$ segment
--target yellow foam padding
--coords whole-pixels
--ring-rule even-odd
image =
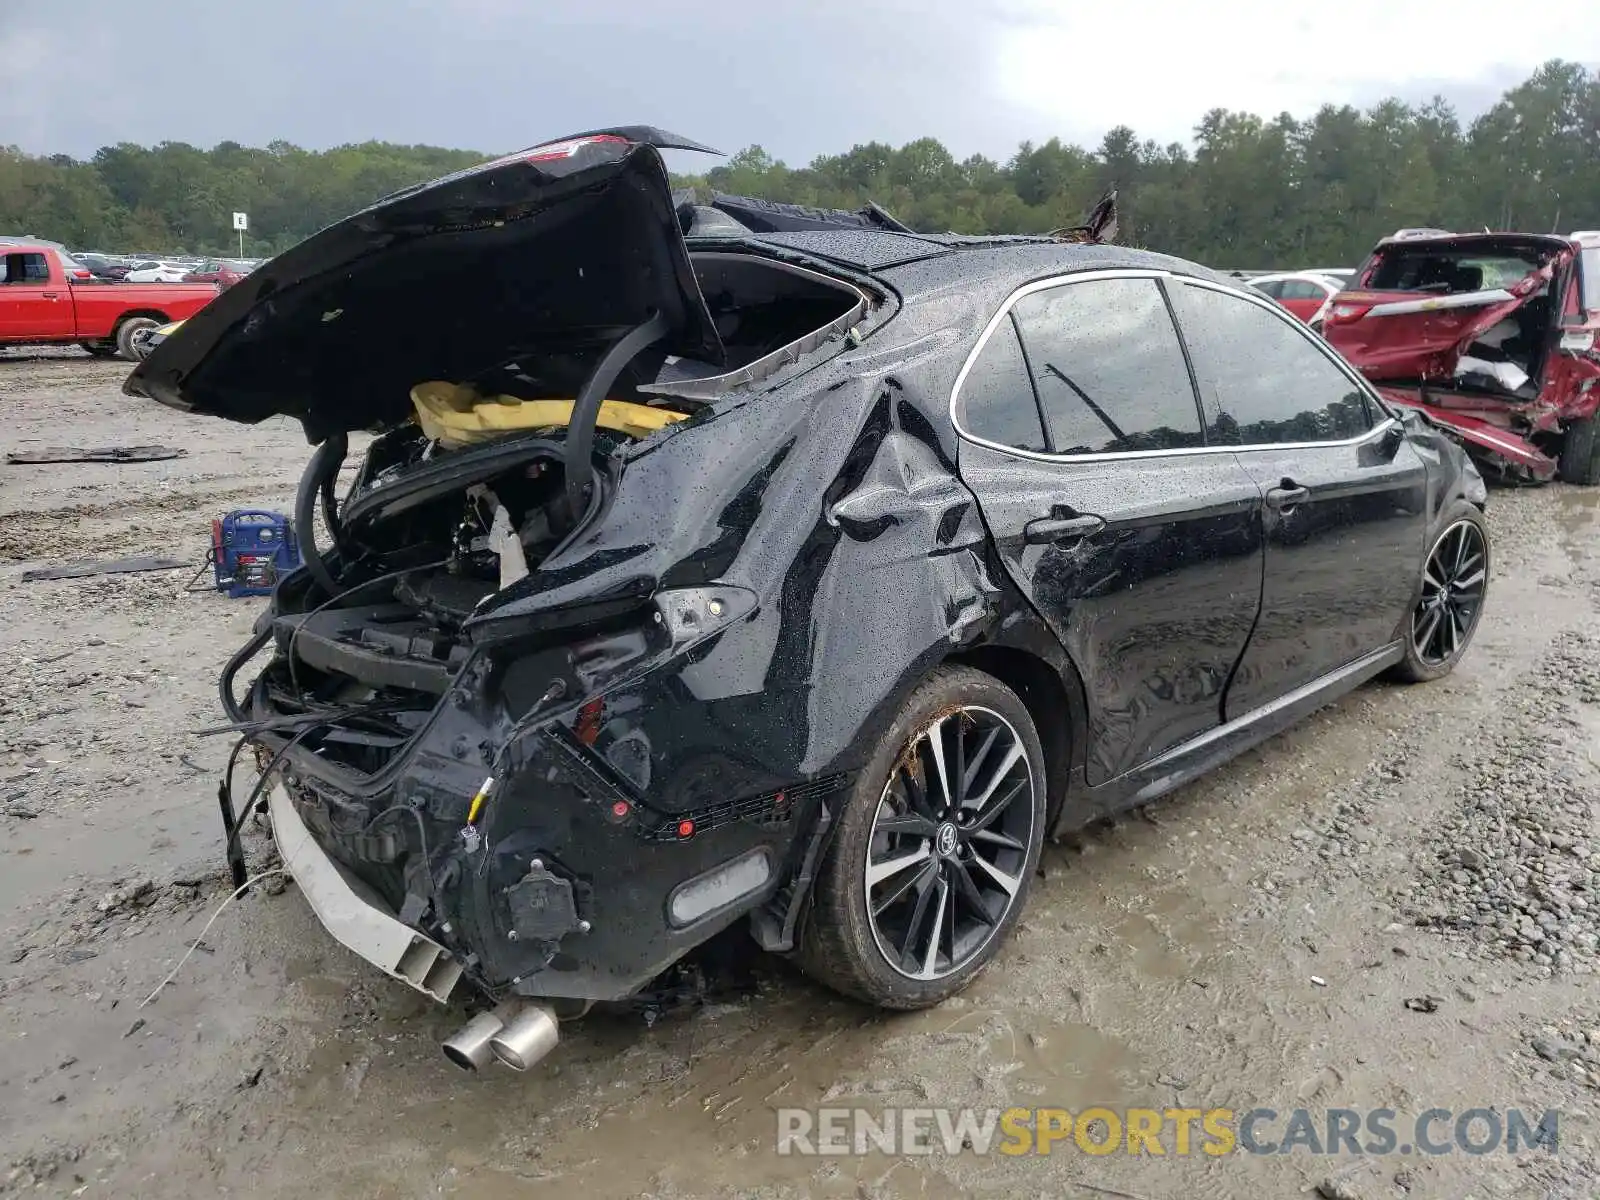
[[[426,436],[446,446],[463,446],[489,440],[509,432],[569,425],[575,401],[570,399],[547,399],[527,400],[505,395],[484,396],[469,386],[440,381],[428,381],[417,385],[410,391],[418,422]],[[601,405],[596,425],[639,439],[668,425],[686,419],[685,413],[607,398]]]

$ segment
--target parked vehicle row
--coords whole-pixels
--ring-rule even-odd
[[[1328,304],[1344,285],[1344,281],[1335,275],[1310,272],[1292,272],[1251,277],[1249,287],[1273,299],[1314,329],[1319,329]]]
[[[246,276],[258,266],[261,260],[240,258],[220,259],[178,257],[110,255],[93,252],[70,252],[58,244],[23,238],[0,238],[0,245],[10,242],[50,246],[73,261],[80,270],[79,278],[92,278],[113,282],[129,281],[138,283],[169,282],[209,282],[226,288]]]

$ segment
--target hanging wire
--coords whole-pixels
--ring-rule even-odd
[[[235,900],[261,880],[274,876],[287,873],[287,867],[279,866],[263,871],[248,879],[220,903],[187,951],[172,970],[138,1006],[139,1010],[150,1004],[176,977],[192,955],[202,943],[206,934],[224,910]]]

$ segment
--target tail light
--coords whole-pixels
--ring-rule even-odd
[[[92,272],[87,269],[81,268],[73,268],[68,274],[71,279],[89,279],[93,278]]]
[[[1346,302],[1330,304],[1323,319],[1325,324],[1352,322],[1361,319],[1371,310],[1372,305]]]
[[[632,144],[627,138],[616,134],[597,133],[550,143],[505,155],[470,168],[465,173],[477,173],[491,170],[515,163],[546,164],[567,162],[575,157],[584,149],[591,146],[609,146],[625,148]]]
[[[629,144],[627,138],[613,134],[597,134],[548,144],[530,150],[523,156],[525,161],[533,163],[556,161],[570,159],[586,146],[606,144],[625,146]]]

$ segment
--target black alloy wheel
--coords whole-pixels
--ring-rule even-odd
[[[940,666],[916,687],[874,740],[866,766],[840,801],[837,829],[817,881],[797,954],[806,971],[839,991],[887,1008],[916,1009],[936,1004],[961,990],[992,961],[1022,912],[1035,875],[1045,832],[1048,788],[1044,753],[1031,713],[1016,693],[997,679],[968,666]]]
[[[875,942],[890,967],[916,980],[936,980],[956,972],[983,949],[1016,901],[1034,832],[1034,780],[1021,737],[1003,716],[987,708],[968,706],[938,717],[918,734],[888,780],[874,819],[864,878]]]
[[[1419,660],[1435,667],[1453,661],[1469,641],[1480,614],[1488,577],[1487,543],[1477,523],[1462,519],[1449,527],[1436,543],[1424,571],[1422,594],[1412,617],[1412,646]]]
[[[1443,529],[1433,543],[1424,562],[1417,601],[1404,626],[1404,658],[1395,668],[1393,674],[1404,682],[1425,682],[1447,675],[1464,654],[1477,628],[1486,600],[1491,575],[1491,553],[1483,515],[1477,507],[1464,500],[1455,502],[1442,523]]]

